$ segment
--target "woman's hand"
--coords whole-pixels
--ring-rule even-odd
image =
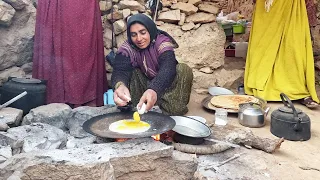
[[[116,89],[114,93],[114,98],[113,96],[115,104],[119,106],[123,106],[127,105],[128,102],[131,101],[129,89],[124,85],[123,84],[121,85]]]
[[[147,89],[144,93],[140,99],[140,101],[137,106],[139,107],[137,108],[141,108],[142,104],[146,102],[146,111],[148,111],[154,106],[157,101],[157,94],[154,90],[150,89]]]

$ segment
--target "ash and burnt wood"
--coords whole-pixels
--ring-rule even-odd
[[[133,112],[116,112],[118,113],[113,113],[97,116],[90,119],[83,124],[83,128],[86,132],[90,133],[99,137],[112,138],[132,138],[149,137],[157,134],[161,134],[170,130],[175,126],[175,121],[169,116],[154,112],[149,112],[141,115],[141,120],[150,124],[150,128],[145,132],[130,134],[124,134],[113,132],[109,130],[109,126],[114,122],[121,120],[128,119],[132,119]]]

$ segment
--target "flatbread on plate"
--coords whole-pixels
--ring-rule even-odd
[[[253,103],[259,103],[259,99],[252,96],[244,95],[220,95],[218,96],[214,96],[210,101],[211,105],[212,105],[215,107],[228,109],[237,110],[238,112],[239,108],[239,104],[252,102]]]

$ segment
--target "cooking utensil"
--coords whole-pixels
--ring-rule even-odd
[[[302,141],[309,140],[311,137],[311,122],[309,116],[303,112],[299,109],[294,107],[294,106],[290,99],[283,93],[281,93],[280,96],[284,106],[279,108],[271,113],[271,123],[270,130],[272,134],[278,137],[294,141]]]
[[[261,108],[262,107],[258,104],[252,103],[243,103],[239,105],[239,111],[238,115],[239,123],[244,126],[249,127],[255,128],[256,127],[263,127],[265,124],[265,120],[268,113],[270,109],[270,107],[267,107],[265,110]]]
[[[233,92],[225,88],[219,87],[210,87],[208,90],[209,94],[213,95],[211,96],[220,95],[230,95],[234,94]]]
[[[216,107],[211,104],[211,102],[210,102],[213,96],[209,96],[205,98],[204,98],[201,103],[202,106],[206,109],[212,111],[212,110],[214,111],[218,109],[222,109],[220,107]],[[258,104],[262,107],[260,108],[265,108],[265,107],[267,103],[266,101],[258,97],[254,97],[256,98],[260,101],[256,104]],[[230,109],[226,109],[228,113],[237,113],[240,111]]]
[[[172,130],[177,133],[175,133],[173,137],[174,141],[176,142],[190,144],[200,144],[204,142],[204,138],[209,137],[212,133],[210,128],[208,126],[201,122],[195,119],[189,117],[183,116],[170,116],[175,120],[176,124],[175,126]]]
[[[113,132],[109,130],[109,126],[114,122],[121,120],[128,119],[132,119],[133,113],[132,111],[128,111],[124,112],[120,112],[107,114],[94,117],[84,122],[83,127],[84,130],[89,133],[100,137],[109,138],[132,138],[149,137],[153,135],[161,134],[170,130],[175,126],[175,121],[169,116],[154,112],[150,112],[140,115],[141,120],[150,124],[150,128],[145,132],[130,134],[124,134]]]
[[[6,107],[16,101],[25,96],[27,93],[25,90],[24,92],[23,92],[15,97],[8,101],[2,105],[0,105],[0,110]]]
[[[203,123],[206,123],[206,119],[202,117],[198,116],[187,116],[187,117],[195,119]]]

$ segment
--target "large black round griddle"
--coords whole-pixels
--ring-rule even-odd
[[[109,130],[109,126],[114,122],[121,120],[128,119],[132,119],[133,115],[132,111],[128,112],[120,112],[107,114],[94,117],[86,121],[83,125],[83,129],[87,132],[96,136],[107,138],[134,138],[149,137],[153,135],[161,134],[170,130],[174,128],[175,124],[175,120],[174,120],[169,116],[165,115],[155,112],[150,112],[140,115],[142,121],[144,121],[150,124],[150,128],[145,132],[130,134],[125,134],[114,132]]]

